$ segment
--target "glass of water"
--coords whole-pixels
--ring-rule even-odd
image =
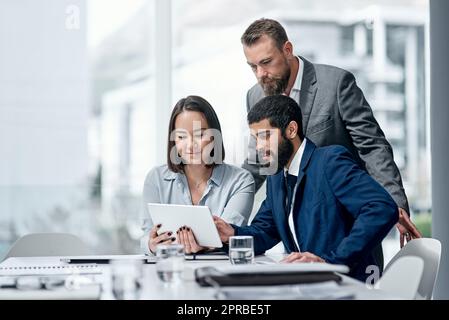
[[[119,300],[132,300],[139,299],[142,285],[143,264],[142,260],[131,260],[117,259],[110,262],[111,273],[111,277],[112,293],[115,298]]]
[[[232,264],[248,264],[253,263],[254,259],[254,255],[253,236],[233,236],[229,238],[229,254],[230,260]]]
[[[171,283],[180,282],[182,278],[182,274],[184,266],[184,249],[183,245],[179,244],[161,244],[156,247],[156,268],[158,276],[163,282]]]

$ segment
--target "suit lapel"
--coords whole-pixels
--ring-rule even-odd
[[[276,190],[276,192],[273,192],[275,198],[273,202],[275,205],[275,213],[282,226],[286,222],[285,201],[286,196],[284,184],[285,184],[285,178],[283,172],[283,170],[282,170],[274,176],[273,177],[273,190]]]
[[[306,133],[308,124],[314,103],[315,98],[317,90],[316,81],[316,76],[315,69],[312,63],[302,57],[300,57],[304,64],[303,78],[302,81],[301,88],[299,105],[301,109],[303,117],[303,132]]]
[[[303,197],[304,193],[303,182],[305,182],[307,168],[310,161],[313,153],[316,147],[309,139],[307,141],[300,165],[295,196],[293,212],[292,212],[295,223],[295,230],[297,238],[299,243],[298,244],[301,249],[302,245],[300,234],[301,233],[297,231],[300,227],[298,218],[299,212]]]
[[[282,170],[275,175],[271,177],[272,181],[272,188],[274,216],[280,232],[280,235],[288,252],[292,252],[297,250],[292,233],[291,234],[287,219],[288,215],[285,209],[285,197],[286,197],[284,184],[285,182],[284,172]],[[298,222],[299,206],[302,200],[302,193],[303,195],[301,184],[304,180],[306,176],[306,170],[316,147],[309,139],[307,141],[304,152],[301,160],[297,183],[297,191],[295,195],[293,218]],[[296,225],[296,229],[300,226]],[[297,241],[301,241],[299,237]]]
[[[308,140],[307,140],[304,151],[302,157],[298,176],[297,185],[299,185],[305,176],[307,167],[311,159],[313,153],[316,148],[316,146],[312,141]]]
[[[273,175],[272,186],[274,191],[273,194],[275,198],[273,202],[275,219],[277,221],[280,234],[282,240],[288,252],[292,252],[296,250],[293,238],[289,229],[287,217],[287,213],[285,209],[285,199],[286,197],[284,185],[285,181],[283,170],[282,170],[274,176]]]

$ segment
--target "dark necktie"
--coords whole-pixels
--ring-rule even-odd
[[[287,216],[290,214],[293,197],[294,190],[297,180],[297,176],[290,174],[287,171],[286,181],[287,197],[286,206],[286,210]]]

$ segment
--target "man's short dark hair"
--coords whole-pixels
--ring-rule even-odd
[[[249,125],[267,119],[272,127],[279,128],[285,137],[285,131],[291,121],[295,121],[298,125],[298,136],[302,141],[304,137],[302,126],[302,113],[296,101],[289,97],[284,95],[274,95],[272,96],[268,96],[262,99],[253,106],[247,116],[248,123]]]
[[[184,163],[177,164],[173,163],[171,157],[171,149],[176,148],[175,141],[171,137],[172,132],[175,130],[175,122],[178,115],[185,111],[194,111],[202,113],[204,116],[208,125],[209,129],[216,129],[220,134],[222,134],[220,122],[214,109],[207,100],[199,96],[192,95],[185,98],[180,99],[176,104],[172,112],[169,123],[167,154],[167,164],[169,169],[174,172],[184,172]],[[223,143],[221,143],[221,159],[218,159],[221,164],[225,158],[225,151]],[[206,166],[213,167],[218,163],[214,163]]]
[[[282,51],[284,45],[288,40],[287,34],[285,30],[280,23],[276,21],[271,19],[262,18],[255,21],[246,29],[241,38],[242,44],[246,46],[251,46],[257,42],[263,35],[267,35],[269,37],[274,40],[277,48]]]

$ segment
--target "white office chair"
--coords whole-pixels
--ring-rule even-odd
[[[439,268],[441,253],[441,244],[438,240],[430,238],[420,238],[418,239],[414,239],[407,243],[391,260],[385,269],[385,274],[400,257],[413,256],[420,257],[424,263],[424,268],[422,277],[416,295],[414,299],[422,300],[423,299],[431,299],[435,283]]]
[[[89,255],[89,250],[86,244],[81,239],[74,235],[63,233],[35,233],[26,235],[18,239],[11,247],[5,257],[4,260],[11,257],[22,257],[45,256],[68,256]]]
[[[406,256],[402,257],[398,257],[390,266],[388,270],[384,272],[383,276],[379,279],[378,283],[379,289],[389,293],[396,297],[411,300],[415,299],[423,274],[424,266],[424,262],[422,258],[414,256]]]

